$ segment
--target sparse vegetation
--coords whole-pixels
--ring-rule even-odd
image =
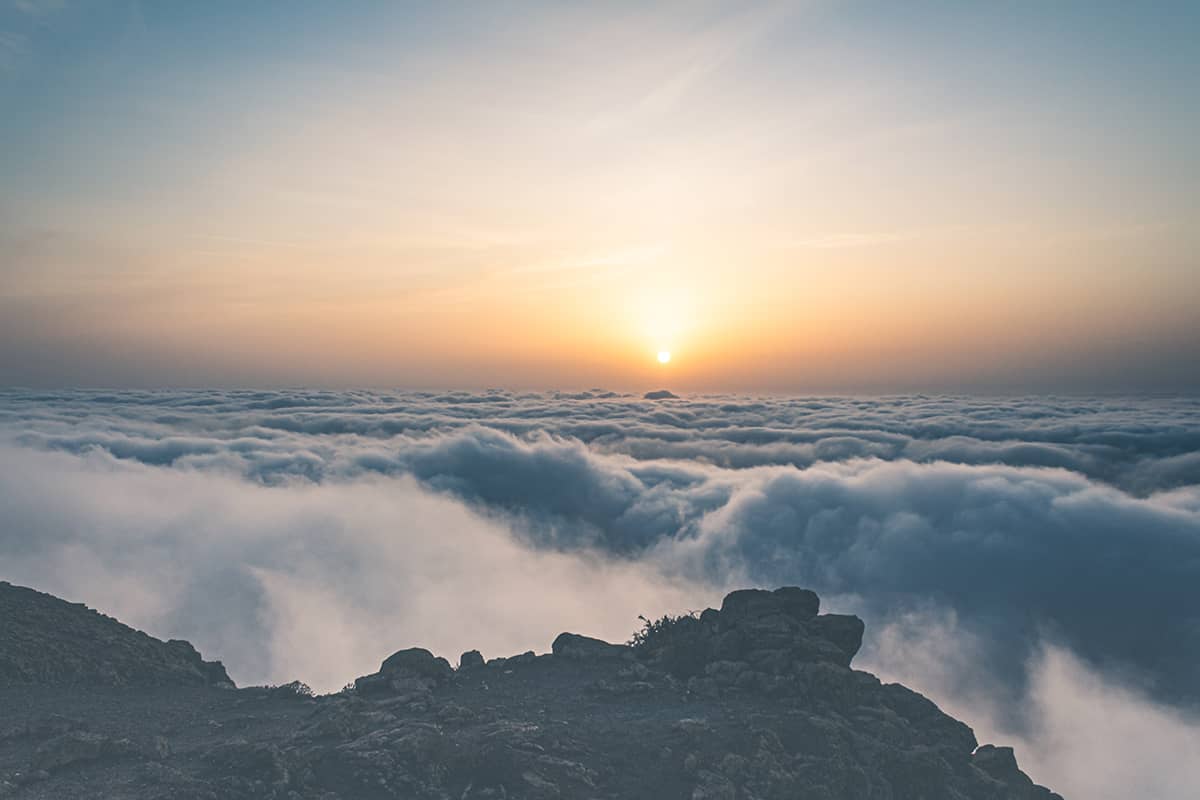
[[[634,633],[629,643],[642,659],[658,661],[665,670],[680,678],[686,678],[699,673],[707,646],[698,612],[690,611],[677,616],[665,615],[657,619],[651,619],[638,615],[643,624],[642,628]]]
[[[314,697],[314,691],[306,684],[298,680],[285,684],[268,686],[268,688],[272,694],[281,695],[294,695],[298,697],[305,697],[309,698]]]
[[[698,620],[698,612],[690,611],[677,616],[665,615],[657,619],[650,619],[642,615],[637,616],[643,623],[642,628],[634,633],[628,644],[633,647],[651,651],[656,650],[669,643],[677,636],[682,628],[686,628],[689,624],[684,620]]]

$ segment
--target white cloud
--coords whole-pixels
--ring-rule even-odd
[[[1068,648],[1042,641],[1029,658],[1029,684],[1020,694],[987,681],[986,652],[974,634],[960,626],[954,614],[930,609],[910,614],[879,631],[873,640],[874,649],[858,661],[885,679],[899,681],[934,698],[947,713],[970,722],[980,742],[1014,745],[1021,768],[1037,781],[1067,797],[1094,800],[1126,800],[1133,797],[1181,800],[1192,797],[1200,783],[1200,717],[1153,701],[1139,690],[1080,661]]]
[[[806,584],[824,594],[826,608],[860,613],[869,624],[861,664],[926,692],[989,739],[1018,745],[1020,761],[1036,779],[1072,797],[1175,796],[1196,779],[1190,761],[1173,754],[1194,752],[1197,725],[1183,710],[1200,702],[1193,668],[1200,655],[1200,618],[1191,598],[1200,582],[1200,490],[1193,473],[1200,442],[1200,417],[1192,400],[895,398],[873,399],[703,397],[664,405],[599,390],[574,394],[309,392],[28,392],[0,391],[0,577],[92,604],[157,635],[189,637],[209,657],[223,658],[239,682],[301,679],[328,690],[372,669],[392,649],[422,644],[452,659],[469,647],[491,656],[544,648],[561,629],[624,640],[636,626],[636,615],[703,607],[732,585]]]
[[[421,489],[411,479],[371,477],[351,483],[265,487],[230,477],[123,463],[99,453],[80,457],[0,449],[0,550],[4,578],[86,603],[157,635],[189,637],[208,657],[222,658],[238,682],[284,681],[298,677],[325,691],[375,669],[382,658],[400,647],[421,645],[453,659],[465,649],[478,648],[491,657],[532,649],[545,652],[556,634],[568,628],[623,641],[637,626],[637,615],[719,598],[719,592],[667,581],[648,565],[613,561],[591,554],[535,551],[518,543],[503,523],[480,516],[456,502]]]

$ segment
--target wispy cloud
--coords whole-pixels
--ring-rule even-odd
[[[647,81],[648,86],[629,104],[591,119],[585,126],[594,131],[608,131],[632,124],[643,118],[668,114],[676,110],[713,75],[727,65],[785,18],[797,12],[796,3],[772,2],[748,7],[737,7],[696,31],[676,34],[667,45],[659,44],[648,55],[665,64]]]
[[[10,31],[0,31],[0,71],[5,71],[13,68],[28,52],[28,44],[26,36]]]
[[[51,15],[59,12],[66,8],[68,4],[67,0],[9,0],[8,6],[17,12],[34,17],[41,17]]]

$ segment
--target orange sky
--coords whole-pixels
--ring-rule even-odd
[[[0,132],[0,384],[586,386],[812,391],[968,388],[1177,388],[1200,339],[1200,202],[1195,194],[1197,118],[1185,110],[1194,85],[1178,81],[1172,39],[1125,55],[1121,80],[1105,78],[1111,48],[1131,33],[1081,16],[1073,36],[1017,10],[914,11],[902,20],[834,4],[717,5],[670,10],[532,7],[520,25],[499,24],[494,10],[372,10],[352,19],[313,8],[281,20],[268,11],[142,9],[137,16],[69,6],[30,20],[13,11],[6,22],[22,44],[0,68],[0,99],[18,122]]]

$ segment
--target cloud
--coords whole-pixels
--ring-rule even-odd
[[[1196,401],[1183,398],[795,398],[708,396],[661,404],[601,390],[574,393],[254,392],[40,392],[0,391],[0,566],[1,576],[88,602],[161,635],[189,637],[244,681],[304,679],[326,690],[373,668],[389,650],[418,643],[450,656],[473,646],[493,655],[543,648],[565,628],[623,640],[640,614],[703,607],[732,585],[802,584],[822,592],[827,608],[862,614],[868,625],[862,663],[922,689],[998,739],[1025,743],[1035,778],[1082,796],[1102,796],[1077,768],[1091,708],[1102,708],[1141,741],[1194,742],[1200,653],[1200,494],[1195,471],[1200,432]],[[1148,752],[1143,767],[1104,767],[1127,796],[1167,796],[1191,774]],[[1092,744],[1100,752],[1119,746],[1107,738]]]
[[[0,407],[0,438],[20,448],[113,456],[119,461],[246,479],[267,486],[350,484],[380,476],[405,476],[509,527],[526,546],[563,552],[597,551],[625,559],[650,560],[664,573],[699,582],[804,583],[824,592],[858,595],[863,614],[878,619],[929,600],[944,603],[989,633],[993,670],[1019,689],[1038,631],[1048,626],[1090,663],[1126,669],[1162,700],[1200,702],[1189,664],[1200,658],[1197,617],[1181,599],[1200,581],[1200,524],[1192,479],[1200,437],[1194,409],[1186,400],[891,398],[695,398],[668,406],[598,391],[571,396],[509,393],[210,392],[8,393]]]
[[[623,641],[637,625],[637,614],[687,607],[687,602],[720,600],[718,591],[666,580],[649,565],[612,561],[593,554],[540,551],[519,544],[505,525],[418,487],[412,479],[373,477],[355,482],[265,487],[229,477],[121,462],[97,451],[82,457],[0,448],[0,554],[5,578],[89,604],[156,635],[189,637],[207,655],[224,659],[236,681],[283,681],[298,677],[323,690],[335,690],[403,646],[422,645],[453,658],[474,647],[493,657],[535,648],[544,652],[559,631],[577,628]]]
[[[66,0],[10,0],[8,5],[16,11],[34,17],[40,17],[55,14],[67,6]]]
[[[870,461],[793,470],[774,468],[750,475],[721,508],[703,518],[686,546],[696,561],[745,564],[751,578],[763,584],[788,580],[830,591],[859,594],[864,612],[880,620],[894,609],[929,600],[948,606],[986,632],[991,651],[990,669],[1018,682],[1022,665],[1040,630],[1049,628],[1092,663],[1129,669],[1158,697],[1196,702],[1198,695],[1192,666],[1200,655],[1200,615],[1186,599],[1200,583],[1200,519],[1193,509],[1197,490],[1139,499],[1064,470]]]
[[[1200,716],[1155,702],[1138,689],[1077,659],[1068,647],[1043,639],[1029,656],[1027,670],[1031,678],[1027,693],[1019,699],[1024,707],[1024,725],[1012,726],[1008,692],[987,683],[986,649],[974,634],[960,627],[955,613],[928,608],[907,614],[879,630],[871,641],[872,649],[859,657],[858,665],[937,698],[940,706],[953,716],[970,721],[980,742],[1003,742],[1016,747],[1023,769],[1062,795],[1097,800],[1124,800],[1131,797],[1188,798],[1200,782]]]
[[[97,393],[11,392],[0,396],[0,421],[21,432],[23,444],[78,451],[89,446],[87,436],[108,436],[91,444],[111,448],[115,437],[150,440],[186,436],[211,438],[216,444],[239,437],[258,438],[265,457],[273,458],[290,448],[311,449],[314,442],[329,443],[335,460],[322,464],[323,477],[337,472],[337,456],[362,443],[333,436],[383,440],[476,425],[521,436],[546,433],[577,440],[599,453],[626,454],[642,460],[689,459],[729,468],[774,465],[798,466],[872,456],[890,460],[1062,467],[1140,495],[1195,483],[1195,454],[1200,451],[1200,427],[1193,402],[1185,398],[1137,399],[1104,398],[1010,399],[923,397],[865,398],[751,398],[728,396],[693,397],[671,407],[598,390],[573,394],[328,392],[155,392]],[[270,482],[272,472],[255,463],[255,449],[238,451],[248,474]]]
[[[14,32],[0,30],[0,74],[15,66],[18,62],[28,52],[28,43],[26,37]]]

